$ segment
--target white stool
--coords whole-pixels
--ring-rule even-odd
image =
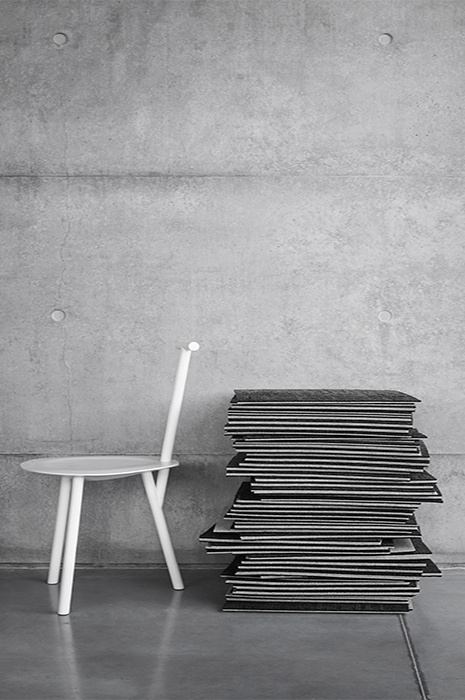
[[[191,342],[181,347],[174,386],[164,435],[162,449],[160,457],[130,456],[80,456],[34,459],[22,463],[21,467],[27,471],[61,477],[60,491],[48,578],[46,583],[53,584],[59,583],[61,563],[63,564],[58,607],[58,615],[68,615],[70,611],[84,483],[85,480],[102,480],[124,478],[134,475],[141,476],[154,519],[173,588],[180,591],[184,587],[162,508],[170,469],[180,464],[172,458],[174,442],[185,389],[190,360],[192,352],[199,349],[199,343]],[[158,471],[156,483],[151,474]]]

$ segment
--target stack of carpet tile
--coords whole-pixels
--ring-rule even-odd
[[[412,597],[419,592],[419,579],[426,575],[441,575],[430,558],[431,552],[423,542],[413,513],[423,502],[442,502],[435,478],[427,471],[429,456],[421,435],[413,426],[413,415],[418,399],[397,391],[359,390],[237,390],[230,404],[226,431],[238,453],[227,466],[227,475],[245,478],[224,518],[201,536],[208,553],[233,553],[234,560],[223,573],[229,588],[223,610],[234,611],[403,613],[410,610]]]

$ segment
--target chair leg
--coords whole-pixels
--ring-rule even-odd
[[[184,589],[184,584],[179,569],[163,512],[158,500],[157,490],[155,484],[153,476],[151,472],[146,472],[141,474],[142,479],[155,523],[157,529],[160,542],[172,583],[172,587],[176,590],[180,590]]]
[[[71,496],[65,546],[63,562],[62,578],[59,595],[58,612],[59,615],[68,615],[70,611],[72,593],[78,536],[84,484],[84,477],[75,477],[72,479]]]
[[[51,554],[50,564],[47,582],[49,584],[57,584],[59,581],[66,527],[69,505],[71,485],[71,479],[68,477],[61,477],[59,496],[54,535]]]
[[[161,508],[163,508],[164,498],[166,490],[169,473],[170,469],[162,469],[157,471],[156,482],[156,487],[158,498],[158,502]]]

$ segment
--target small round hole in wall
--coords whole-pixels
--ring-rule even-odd
[[[385,33],[380,35],[378,39],[379,43],[385,46],[390,45],[388,44],[392,43],[393,39],[392,35],[388,34],[389,33]]]
[[[64,320],[66,317],[66,313],[62,310],[58,309],[54,309],[56,310],[52,311],[51,316],[52,320],[56,322],[60,322]]]
[[[387,323],[392,320],[392,314],[390,311],[384,310],[379,312],[378,317],[379,320],[384,323]]]
[[[67,35],[63,32],[58,32],[53,35],[53,41],[57,46],[61,48],[66,44],[67,44],[69,40]]]

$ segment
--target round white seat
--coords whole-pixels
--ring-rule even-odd
[[[93,456],[72,456],[53,458],[42,458],[29,460],[20,464],[24,470],[37,473],[65,477],[83,477],[87,479],[105,479],[118,478],[178,466],[179,462],[175,460],[161,462],[160,458],[145,456],[97,455]]]

